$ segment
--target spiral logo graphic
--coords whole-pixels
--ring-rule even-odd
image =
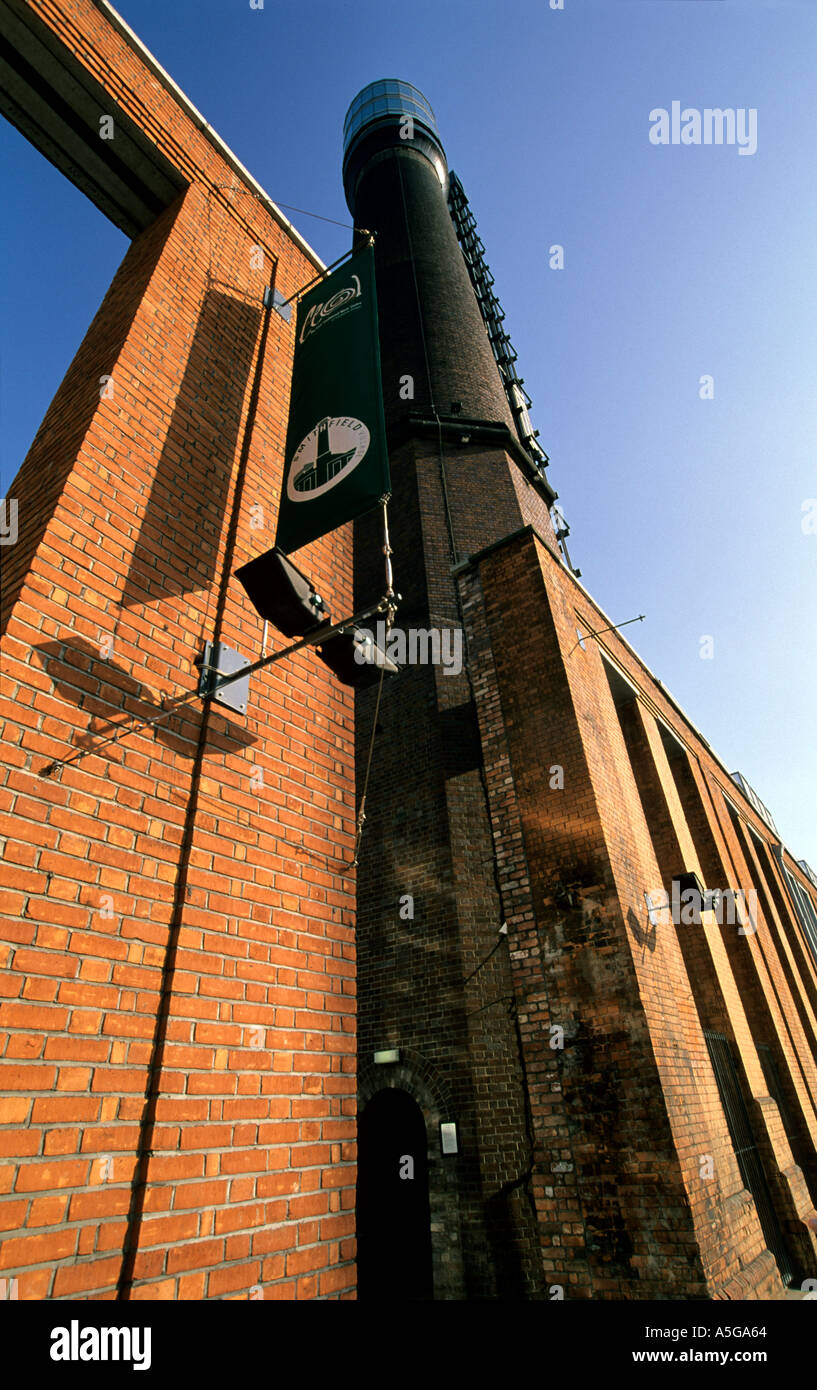
[[[302,345],[307,337],[341,309],[356,299],[361,299],[361,284],[358,276],[354,273],[351,278],[354,283],[339,290],[328,300],[322,303],[313,304],[307,312],[299,337],[299,341]]]

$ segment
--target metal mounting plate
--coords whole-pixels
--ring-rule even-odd
[[[205,642],[199,679],[198,694],[204,698],[210,697],[217,702],[239,713],[246,713],[249,690],[249,675],[232,682],[220,689],[214,689],[220,677],[231,674],[249,663],[247,659],[240,653],[220,643]]]
[[[276,289],[272,291],[269,286],[265,288],[263,299],[264,306],[273,308],[287,323],[291,321],[292,308],[291,303],[285,301],[282,293]]]

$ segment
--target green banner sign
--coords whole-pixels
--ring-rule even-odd
[[[285,456],[285,467],[276,543],[287,554],[374,507],[390,489],[382,395],[373,249],[368,245],[302,297],[298,307],[291,397]]]

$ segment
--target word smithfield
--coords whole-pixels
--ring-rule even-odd
[[[648,140],[655,145],[723,145],[738,145],[740,155],[753,155],[757,149],[757,109],[709,108],[700,109],[688,107],[681,110],[681,101],[672,101],[670,110],[655,107],[649,114],[650,127]]]
[[[79,1326],[78,1320],[71,1320],[69,1327],[59,1326],[52,1329],[50,1356],[55,1361],[132,1361],[134,1370],[148,1370],[151,1365],[151,1328],[144,1328]]]

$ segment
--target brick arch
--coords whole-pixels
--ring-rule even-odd
[[[452,1094],[449,1085],[440,1075],[435,1064],[414,1049],[400,1047],[401,1063],[381,1067],[368,1060],[359,1067],[358,1106],[360,1111],[376,1093],[384,1089],[397,1088],[405,1090],[421,1107],[427,1127],[431,1123],[439,1124],[440,1119],[449,1118],[454,1119]]]
[[[459,1161],[457,1156],[442,1156],[438,1127],[443,1120],[458,1120],[451,1089],[433,1062],[414,1049],[401,1047],[401,1062],[393,1065],[376,1066],[369,1060],[359,1066],[358,1115],[375,1095],[386,1089],[402,1089],[420,1106],[426,1128],[431,1226],[434,1301],[466,1298],[460,1225]]]

